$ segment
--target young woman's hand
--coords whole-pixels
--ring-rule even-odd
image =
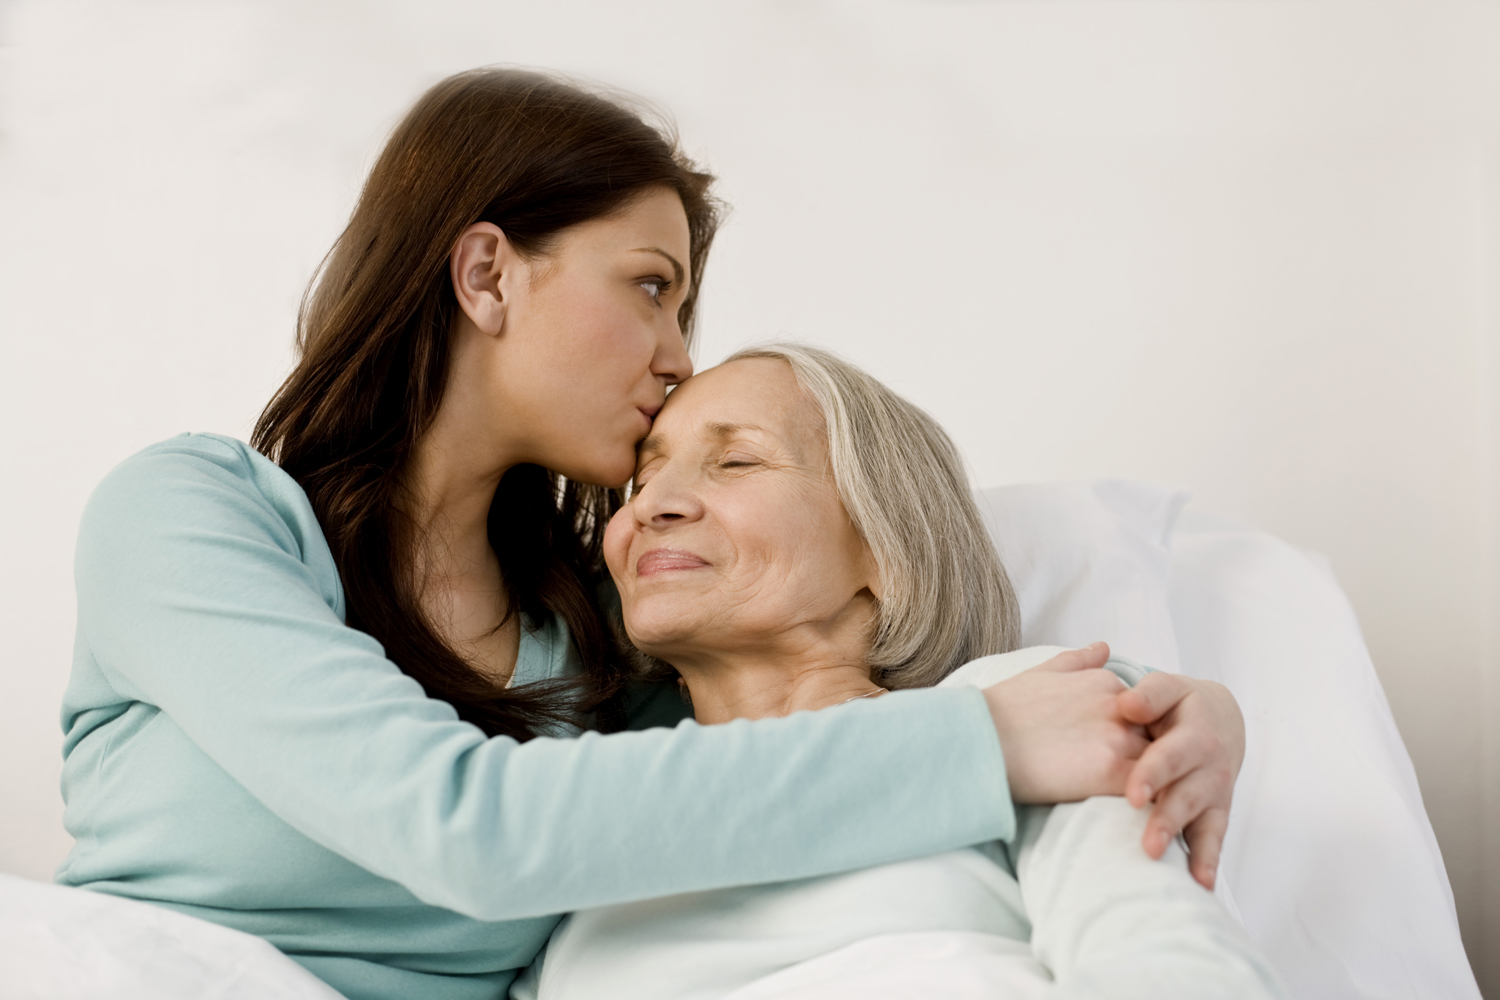
[[[1108,658],[1108,646],[1100,643],[1066,653],[984,690],[1000,739],[1013,799],[1017,803],[1073,802],[1095,795],[1124,795],[1137,807],[1156,802],[1142,841],[1147,854],[1159,858],[1179,831],[1187,840],[1192,875],[1209,890],[1213,887],[1227,823],[1234,782],[1243,759],[1245,742],[1243,717],[1232,695],[1221,684],[1164,673],[1151,673],[1132,689],[1123,689],[1113,673],[1100,669]]]
[[[1145,723],[1135,723],[1122,714],[1121,683],[1115,675],[1101,668],[1108,658],[1108,647],[1100,642],[1083,649],[1070,651],[983,690],[999,735],[1013,802],[1022,803],[1054,803],[1080,800],[1095,795],[1125,795],[1126,783],[1149,744]]]
[[[1233,695],[1219,683],[1164,673],[1151,673],[1134,687],[1117,693],[1118,710],[1125,720],[1143,727],[1153,740],[1130,771],[1124,794],[1138,808],[1153,800],[1155,805],[1143,838],[1143,846],[1152,857],[1161,857],[1172,837],[1183,831],[1189,848],[1191,873],[1204,888],[1213,889],[1234,785],[1244,756],[1245,736],[1243,717]]]

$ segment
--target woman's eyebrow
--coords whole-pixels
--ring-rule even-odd
[[[746,423],[715,422],[707,425],[707,430],[710,435],[720,439],[728,438],[744,431],[752,431],[763,432],[764,428],[758,425]]]
[[[635,248],[632,252],[642,252],[655,254],[664,258],[672,265],[674,282],[679,285],[683,282],[685,271],[682,264],[672,255],[657,247]]]
[[[754,423],[714,422],[707,425],[705,429],[708,435],[721,440],[729,438],[744,431],[752,431],[763,432],[764,428]],[[661,435],[653,434],[642,440],[638,446],[638,456],[659,453],[663,446],[664,440]]]

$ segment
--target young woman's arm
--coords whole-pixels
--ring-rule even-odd
[[[143,452],[108,475],[85,511],[78,549],[79,658],[109,690],[76,681],[68,696],[69,750],[109,727],[108,699],[154,706],[265,808],[305,836],[428,902],[483,920],[511,919],[719,886],[789,879],[861,867],[1012,835],[1014,824],[1001,751],[984,697],[973,689],[910,692],[840,709],[773,720],[563,739],[489,739],[399,671],[370,636],[343,625],[343,594],[325,541],[302,491],[281,470],[236,441],[185,435]]]

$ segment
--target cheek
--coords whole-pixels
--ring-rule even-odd
[[[606,563],[611,575],[622,592],[628,579],[626,572],[630,543],[632,535],[631,524],[633,517],[630,509],[627,505],[614,514],[606,527],[602,548]]]
[[[645,339],[637,331],[645,325],[638,309],[628,301],[628,295],[613,289],[602,289],[591,283],[580,283],[575,286],[557,289],[565,297],[554,304],[558,321],[557,326],[572,365],[586,365],[597,375],[616,370],[622,360],[640,353]]]
[[[736,495],[733,507],[722,510],[722,519],[735,551],[734,590],[744,609],[772,616],[794,614],[820,599],[830,577],[841,560],[831,547],[826,524],[801,492],[779,489]]]
[[[783,509],[783,517],[768,525],[763,542],[772,571],[767,574],[769,583],[780,589],[783,600],[812,609],[837,609],[864,586],[862,557],[864,546],[839,502],[830,496],[804,493]]]

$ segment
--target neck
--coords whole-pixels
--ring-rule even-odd
[[[503,573],[488,536],[488,516],[500,480],[517,461],[488,428],[484,408],[475,404],[478,388],[465,374],[464,358],[454,357],[454,371],[434,419],[414,449],[403,475],[401,507],[412,529],[411,580],[430,623],[449,646],[498,682],[511,676],[519,637],[518,622],[509,621],[509,605]]]
[[[505,468],[477,468],[459,458],[466,453],[454,445],[439,421],[415,450],[404,484],[403,512],[411,519],[414,545],[411,568],[413,584],[426,617],[439,636],[474,669],[498,685],[507,684],[513,673],[520,640],[519,620],[512,617],[502,569],[488,538],[488,513]]]
[[[872,696],[884,690],[872,681],[869,666],[860,658],[825,650],[805,651],[799,656],[789,656],[785,650],[748,650],[725,654],[711,654],[673,663],[689,689],[695,718],[701,724],[715,724],[742,717],[750,719],[785,716],[797,711],[829,707],[855,698]]]
[[[477,573],[488,575],[499,568],[488,540],[487,520],[497,487],[506,472],[521,461],[512,442],[497,438],[495,428],[513,421],[497,421],[483,384],[489,359],[483,350],[483,338],[460,322],[451,347],[450,372],[437,413],[416,445],[403,478],[403,512],[412,520],[417,547],[415,567],[421,580],[461,580]]]
[[[412,528],[411,579],[426,618],[443,641],[475,670],[499,686],[508,682],[514,672],[520,639],[520,617],[511,615],[505,579],[488,534],[488,518],[497,487],[508,470],[522,461],[515,443],[498,430],[517,423],[496,412],[494,396],[487,388],[489,355],[483,350],[484,341],[460,323],[451,345],[450,372],[437,413],[417,444],[403,473],[401,507]]]
[[[463,452],[441,438],[436,427],[419,443],[406,472],[403,511],[413,524],[417,549],[415,567],[420,577],[434,581],[457,580],[470,576],[496,561],[488,539],[488,514],[505,468],[478,469],[458,458]]]

